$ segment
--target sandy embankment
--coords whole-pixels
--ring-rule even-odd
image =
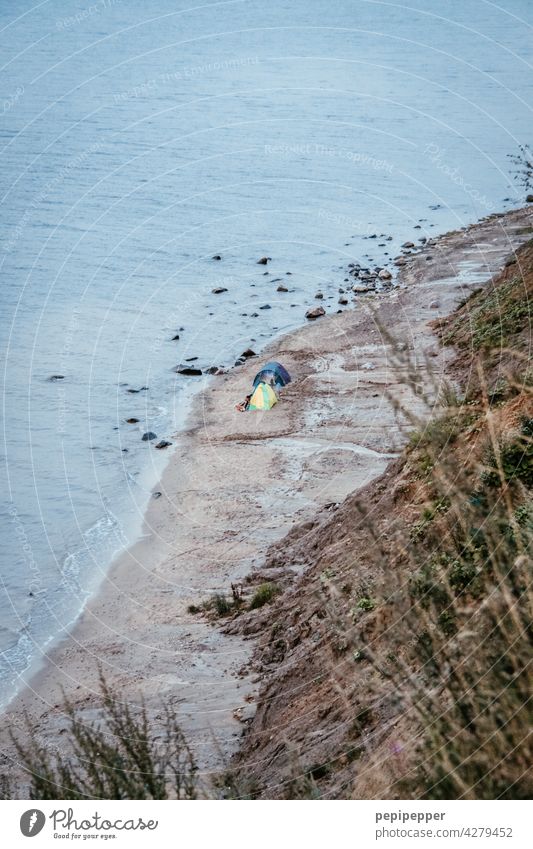
[[[402,287],[384,296],[359,296],[356,309],[315,322],[273,344],[260,359],[279,358],[294,375],[294,382],[284,390],[281,401],[270,413],[238,414],[233,405],[247,393],[259,359],[214,380],[196,400],[187,429],[157,490],[163,495],[149,504],[143,538],[114,563],[104,584],[71,631],[46,657],[44,667],[9,707],[8,718],[20,717],[22,702],[37,722],[41,739],[52,747],[62,746],[61,688],[92,720],[97,699],[97,667],[100,663],[108,679],[126,698],[137,699],[142,692],[150,710],[156,710],[160,697],[176,699],[183,725],[203,770],[218,769],[237,747],[243,726],[233,713],[243,706],[249,715],[258,683],[245,670],[254,645],[240,637],[227,635],[187,608],[261,570],[268,547],[278,542],[294,524],[307,520],[328,503],[339,501],[381,474],[406,437],[391,397],[419,415],[428,415],[417,394],[410,393],[403,372],[391,360],[391,348],[379,328],[387,328],[401,344],[408,347],[424,388],[445,378],[446,362],[427,321],[448,314],[459,300],[501,266],[507,253],[528,238],[529,210],[519,210],[448,235],[412,258],[402,274]],[[4,759],[15,757],[2,730]]]

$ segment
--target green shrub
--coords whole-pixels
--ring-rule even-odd
[[[281,588],[276,584],[272,582],[267,582],[260,585],[255,592],[250,603],[250,610],[252,610],[260,608],[266,604],[271,603],[277,595],[281,592]]]

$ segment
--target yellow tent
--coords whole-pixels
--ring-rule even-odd
[[[271,386],[263,382],[259,383],[254,391],[250,400],[248,410],[270,410],[277,402],[277,398],[275,393]]]

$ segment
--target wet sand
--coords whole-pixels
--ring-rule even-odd
[[[277,341],[260,356],[223,376],[216,376],[195,400],[186,431],[182,435],[146,514],[143,538],[114,562],[102,586],[68,634],[46,654],[41,670],[30,678],[4,715],[1,734],[4,764],[16,774],[16,758],[6,736],[6,725],[19,723],[23,704],[37,724],[40,740],[53,748],[63,748],[65,719],[61,706],[61,690],[92,721],[98,699],[98,667],[126,699],[137,700],[142,694],[152,715],[162,699],[173,699],[203,773],[219,770],[237,748],[243,728],[242,720],[251,714],[258,681],[246,671],[253,641],[224,633],[220,626],[187,609],[218,592],[230,595],[232,585],[260,573],[268,547],[277,544],[294,525],[308,520],[332,502],[338,502],[381,474],[406,440],[407,419],[397,407],[426,418],[432,411],[422,400],[422,390],[434,399],[446,375],[447,352],[441,350],[427,322],[449,313],[461,299],[500,268],[512,248],[530,237],[531,215],[527,209],[488,219],[463,231],[449,234],[411,257],[402,270],[399,287],[384,295],[356,296],[356,308],[322,318]],[[280,359],[294,377],[272,412],[239,414],[233,406],[245,396],[262,361]],[[414,391],[409,385],[406,361],[400,364],[386,333],[391,333],[409,357],[414,377]]]

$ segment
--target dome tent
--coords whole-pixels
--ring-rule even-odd
[[[270,410],[277,402],[276,394],[275,393],[271,386],[261,381],[256,387],[249,401],[248,410],[252,411],[263,410]]]
[[[291,377],[285,368],[278,362],[273,361],[266,364],[257,374],[253,383],[254,388],[258,386],[262,382],[278,388],[281,388],[291,382]]]

